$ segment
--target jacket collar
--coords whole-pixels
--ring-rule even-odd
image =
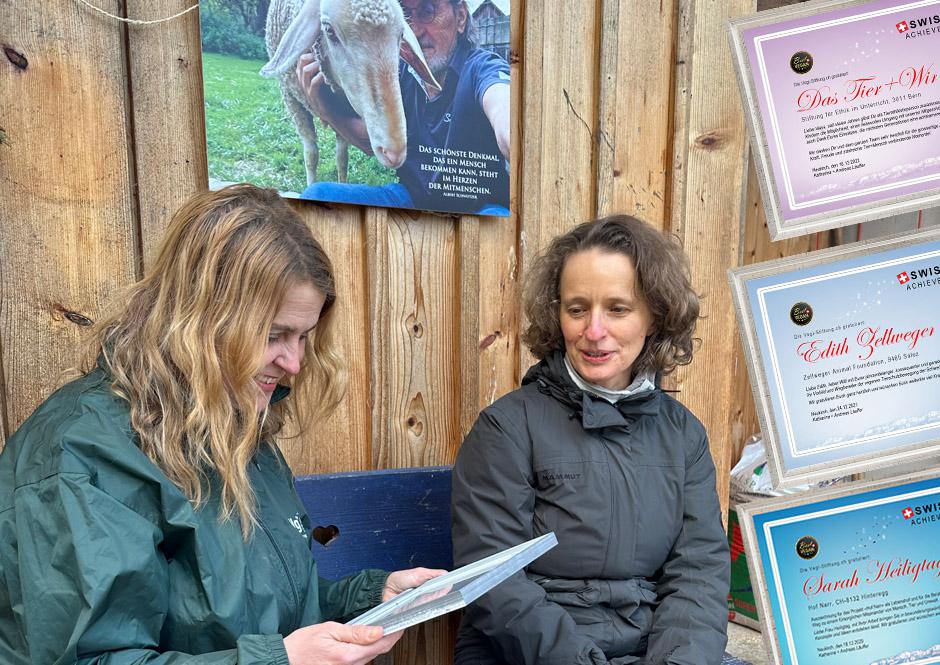
[[[278,384],[273,392],[270,400],[270,404],[273,404],[287,397],[291,393],[291,388],[282,384]]]
[[[644,415],[653,415],[659,412],[660,407],[661,391],[658,387],[651,391],[627,397],[613,404],[578,388],[571,380],[564,365],[564,352],[557,351],[529,369],[521,384],[536,383],[540,392],[550,395],[572,411],[573,417],[579,417],[584,429],[599,429],[609,427],[628,427],[631,422]]]

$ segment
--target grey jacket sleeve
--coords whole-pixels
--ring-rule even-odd
[[[463,565],[532,538],[535,494],[530,447],[525,436],[493,406],[482,413],[462,445],[454,467],[452,505],[454,565]],[[597,665],[608,663],[605,655],[591,640],[577,633],[574,621],[562,607],[546,599],[543,589],[520,572],[496,587],[467,608],[465,620],[491,640],[504,660],[512,665]]]
[[[707,438],[703,432],[700,442],[688,456],[684,493],[683,523],[675,543],[663,567],[656,591],[660,601],[654,614],[645,663],[652,665],[717,665],[721,663],[727,639],[727,597],[730,580],[730,561],[726,536],[721,523],[716,486],[715,470],[709,450]]]

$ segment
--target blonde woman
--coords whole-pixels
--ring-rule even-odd
[[[373,569],[334,583],[318,578],[309,548],[309,521],[293,487],[291,473],[273,440],[288,415],[301,426],[334,408],[344,389],[342,365],[333,345],[335,289],[331,262],[302,221],[273,191],[240,184],[194,197],[175,214],[150,274],[130,289],[117,312],[98,324],[87,373],[52,394],[12,436],[0,456],[0,662],[10,665],[89,664],[359,664],[391,649],[401,633],[383,636],[381,628],[337,624],[441,572],[419,569],[390,574]]]

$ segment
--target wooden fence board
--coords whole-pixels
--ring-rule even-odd
[[[521,197],[519,212],[519,260],[523,278],[528,265],[553,237],[594,216],[596,180],[593,149],[597,124],[597,70],[593,45],[598,38],[598,7],[590,3],[570,2],[552,3],[526,2],[524,11],[523,104],[522,110]],[[534,359],[525,347],[520,347],[519,373],[523,375]]]
[[[674,89],[671,116],[673,129],[671,141],[672,150],[670,179],[667,183],[667,194],[666,199],[667,219],[666,228],[681,239],[686,207],[689,151],[688,150],[689,117],[692,109],[691,97],[692,75],[692,55],[694,47],[694,1],[679,1],[676,6],[676,13],[674,43]],[[670,387],[674,387],[674,376],[669,378]]]
[[[127,30],[136,178],[144,269],[160,241],[169,218],[193,193],[207,189],[207,179],[200,38],[198,12],[194,11],[167,22],[149,25],[130,25]],[[130,19],[153,20],[172,15],[191,6],[193,0],[154,0],[146,3],[127,2]]]
[[[597,121],[596,65],[594,44],[597,38],[598,8],[591,3],[571,2],[549,3],[528,2],[525,11],[524,102],[523,115],[521,238],[523,266],[556,235],[592,217],[595,209],[594,143]]]
[[[457,397],[458,401],[458,433],[461,441],[472,425],[480,409],[479,399],[480,387],[479,339],[480,335],[480,304],[483,287],[480,268],[480,219],[467,215],[460,218],[457,224],[458,247],[457,252],[459,263],[457,270],[460,285],[459,302],[458,337],[457,344],[459,363],[457,370],[459,381]]]
[[[370,316],[371,324],[373,462],[375,469],[452,464],[460,441],[460,385],[461,351],[457,348],[462,337],[460,320],[461,284],[456,274],[458,234],[453,218],[393,210],[370,209],[366,212]],[[426,664],[449,663],[457,629],[454,617],[446,617],[422,624],[407,632],[389,656],[379,659],[379,663]],[[462,232],[464,242],[476,234],[470,225]]]
[[[692,41],[677,48],[688,60],[689,94],[676,102],[677,125],[684,125],[684,137],[677,137],[683,152],[684,172],[677,174],[682,208],[672,210],[673,230],[679,233],[690,262],[694,287],[702,294],[702,319],[698,329],[703,342],[692,365],[676,372],[680,398],[702,421],[708,430],[717,472],[719,495],[724,509],[727,505],[728,483],[732,448],[730,407],[737,381],[729,365],[736,342],[736,330],[726,271],[739,263],[746,139],[743,115],[723,26],[727,19],[754,10],[753,0],[730,0],[719,3],[695,3],[691,13],[691,32],[680,34],[680,39]]]
[[[367,281],[362,209],[354,206],[326,205],[304,201],[293,201],[292,206],[302,215],[332,261],[337,285],[337,313],[335,339],[348,374],[347,396],[330,417],[315,423],[314,428],[302,437],[282,440],[280,444],[294,473],[302,474],[360,470],[373,468],[371,440],[372,428],[370,401],[370,381],[371,361],[369,325],[367,307],[370,286]]]
[[[665,201],[667,193],[672,120],[667,110],[672,106],[675,3],[668,0],[603,0],[603,10],[600,57],[599,125],[596,144],[598,166],[597,215],[623,212],[634,215],[662,229],[666,224],[667,211]]]
[[[479,290],[475,297],[478,309],[478,327],[470,350],[477,360],[477,389],[474,402],[477,412],[518,386],[520,378],[517,363],[519,351],[519,325],[520,315],[517,250],[518,218],[515,214],[510,218],[485,218],[480,222],[479,239]],[[469,425],[474,422],[477,414],[471,414]]]
[[[367,213],[369,283],[373,289],[370,294],[372,381],[373,466],[379,468],[437,465],[452,463],[459,445],[458,369],[459,317],[455,221],[451,218],[408,211],[370,209]]]
[[[61,371],[76,364],[80,334],[100,313],[117,288],[133,280],[136,230],[132,207],[127,125],[123,31],[120,25],[71,2],[39,3],[5,3],[0,6],[0,38],[7,56],[0,59],[0,96],[6,101],[2,122],[8,144],[0,146],[0,210],[2,286],[0,293],[0,337],[3,341],[3,369],[8,427],[15,429],[59,381]],[[119,2],[104,2],[111,11],[121,11]]]
[[[523,182],[522,162],[523,70],[520,55],[523,51],[525,4],[522,0],[512,0],[510,21],[511,119],[510,202],[511,217],[507,218],[483,218],[480,225],[479,256],[480,289],[476,300],[479,310],[478,321],[479,327],[473,350],[478,356],[478,379],[477,408],[481,409],[518,386],[520,381],[518,333],[521,314],[519,298],[518,265],[518,242],[520,223],[519,205]]]

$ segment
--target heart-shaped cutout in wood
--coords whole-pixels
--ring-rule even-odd
[[[326,526],[318,526],[313,529],[313,538],[318,542],[325,547],[328,546],[338,538],[339,534],[338,526],[332,525]]]

